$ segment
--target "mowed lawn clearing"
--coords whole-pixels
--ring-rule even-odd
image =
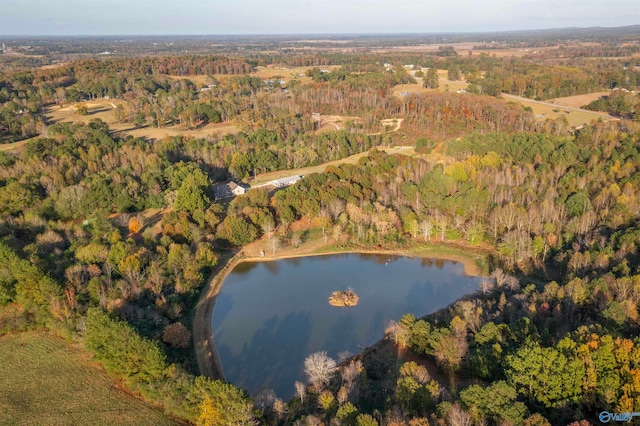
[[[120,130],[120,128],[127,128],[128,124],[120,124],[116,122],[114,111],[119,104],[125,104],[122,100],[115,99],[113,100],[106,100],[100,99],[100,100],[72,103],[68,103],[64,105],[52,105],[45,108],[45,113],[48,123],[67,122],[80,122],[87,123],[92,120],[97,118],[107,123],[112,128],[116,130]],[[88,115],[79,115],[76,108],[81,105],[87,106]]]
[[[87,355],[60,340],[42,333],[28,332],[0,337],[0,425],[169,425],[176,424],[160,411],[148,405],[116,387],[116,383],[101,369],[92,363]]]

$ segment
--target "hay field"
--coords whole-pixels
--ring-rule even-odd
[[[379,53],[389,52],[401,52],[424,53],[430,53],[437,52],[440,47],[453,47],[459,56],[466,57],[471,52],[472,56],[478,56],[482,54],[501,58],[504,57],[520,57],[550,50],[557,49],[557,46],[533,48],[501,48],[497,49],[489,43],[477,42],[461,42],[457,43],[449,43],[423,44],[411,46],[396,46],[372,49]],[[480,49],[473,50],[474,46],[478,46]]]
[[[122,100],[115,99],[113,100],[101,100],[73,103],[68,103],[60,106],[56,105],[50,106],[45,109],[45,115],[49,124],[61,122],[78,122],[87,123],[92,120],[98,118],[105,122],[114,130],[122,130],[130,125],[117,123],[115,117],[113,110],[120,104],[124,104]],[[85,105],[88,110],[88,115],[82,115],[78,114],[76,108],[80,105]]]
[[[150,126],[137,128],[130,123],[123,123],[117,122],[113,111],[118,104],[124,104],[123,100],[114,100],[105,100],[91,101],[82,103],[87,106],[89,114],[84,116],[78,114],[76,108],[80,103],[61,106],[50,106],[45,111],[49,124],[61,122],[78,122],[87,123],[93,119],[98,118],[108,124],[110,129],[115,132],[153,140],[160,140],[167,136],[190,136],[201,138],[212,135],[238,134],[239,129],[231,123],[225,123],[209,124],[199,128],[191,129],[178,125],[159,128]],[[4,147],[0,144],[0,149],[8,151],[16,150],[27,141],[21,141],[11,146]]]
[[[502,95],[506,100],[530,107],[538,120],[543,121],[547,119],[554,119],[562,116],[566,117],[570,126],[575,127],[579,127],[592,121],[600,119],[605,120],[610,120],[614,118],[607,114],[574,108],[546,102],[532,100],[502,93]]]
[[[580,108],[592,102],[610,94],[610,91],[602,91],[588,94],[557,98],[550,101],[550,102],[563,106],[575,108]]]
[[[438,69],[438,77],[439,87],[436,89],[430,89],[423,87],[423,78],[416,77],[416,84],[402,84],[394,86],[392,90],[394,96],[401,97],[403,93],[416,94],[434,92],[446,92],[444,91],[455,92],[458,90],[465,90],[469,86],[467,82],[463,80],[457,81],[447,80],[447,70]],[[414,73],[412,70],[411,72],[412,76]]]
[[[16,142],[4,144],[0,144],[0,151],[9,152],[17,152],[21,151],[25,144],[32,140],[37,139],[37,137],[27,139]]]
[[[86,354],[70,346],[63,341],[39,332],[26,332],[18,334],[0,337],[0,424],[19,425],[136,425],[169,425],[176,424],[161,412],[122,390],[104,371],[89,360]]]
[[[231,123],[220,123],[218,124],[211,124],[195,129],[187,129],[181,126],[177,125],[159,128],[154,127],[130,128],[121,131],[123,133],[137,137],[153,140],[160,140],[168,136],[191,136],[197,138],[204,138],[208,136],[221,136],[227,134],[236,134],[241,130]]]
[[[289,81],[293,79],[298,80],[302,83],[305,84],[312,82],[311,78],[304,75],[309,69],[318,68],[325,70],[333,71],[340,68],[340,66],[332,65],[330,66],[321,66],[315,67],[311,66],[301,67],[268,67],[258,66],[255,72],[249,75],[264,79],[270,79],[281,75],[285,81]]]

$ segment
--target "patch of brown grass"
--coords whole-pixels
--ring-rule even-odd
[[[237,134],[240,130],[234,125],[230,123],[219,123],[217,124],[211,124],[195,129],[188,129],[179,125],[158,128],[149,126],[141,128],[131,128],[121,131],[124,133],[137,137],[156,140],[160,140],[168,136],[190,136],[198,138],[202,138],[213,135]]]
[[[538,120],[543,121],[547,119],[555,119],[562,116],[566,117],[570,126],[577,127],[587,124],[594,120],[602,119],[606,120],[611,118],[605,114],[584,110],[577,110],[567,107],[559,105],[546,103],[542,103],[530,100],[516,100],[509,98],[507,100],[521,104],[530,107]]]
[[[122,390],[104,371],[92,363],[86,354],[51,336],[36,332],[27,332],[0,337],[0,424],[22,424],[45,425],[80,424],[125,425],[130,424],[143,425],[167,425],[176,424],[161,412]]]
[[[557,98],[553,100],[557,106],[558,105],[565,106],[575,108],[581,108],[586,105],[594,101],[599,99],[604,96],[607,96],[611,93],[608,91],[601,91],[588,94]]]
[[[468,83],[463,80],[458,81],[448,80],[447,77],[448,71],[439,69],[438,72],[438,77],[439,87],[435,89],[431,89],[423,87],[423,78],[416,77],[416,84],[402,84],[394,86],[392,92],[394,96],[401,97],[403,93],[414,94],[437,92],[454,92],[458,90],[466,90]]]

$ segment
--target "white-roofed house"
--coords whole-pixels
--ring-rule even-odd
[[[284,187],[292,185],[299,181],[302,177],[298,175],[294,175],[296,176],[291,176],[283,178],[278,179],[271,181],[271,184],[276,187]]]

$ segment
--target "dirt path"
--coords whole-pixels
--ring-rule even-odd
[[[391,130],[384,132],[385,133],[391,133],[396,132],[400,129],[402,124],[404,120],[403,118],[400,118],[396,119],[385,119],[381,120],[381,125],[384,127],[392,125],[396,126]],[[368,135],[380,135],[384,133],[382,132],[378,132],[376,133],[372,133]]]

